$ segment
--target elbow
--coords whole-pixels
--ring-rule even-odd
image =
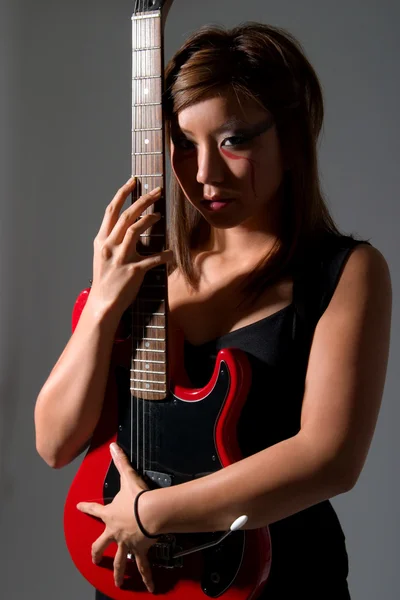
[[[344,470],[337,474],[333,480],[336,491],[336,495],[342,494],[347,492],[354,488],[355,484],[356,484],[357,480],[351,473]]]
[[[59,456],[57,452],[50,449],[48,444],[42,443],[37,437],[36,442],[36,448],[37,452],[47,465],[54,469],[59,469],[69,463],[63,459]]]
[[[326,474],[330,484],[333,487],[334,495],[337,495],[348,492],[354,488],[358,480],[360,473],[360,469],[355,468],[352,464],[344,464],[340,461],[333,461],[326,467]]]
[[[339,486],[342,490],[341,494],[347,492],[354,488],[358,480],[361,471],[346,467],[348,468],[342,468],[338,476],[338,480]]]
[[[54,469],[58,469],[66,465],[68,461],[65,461],[61,455],[60,450],[57,446],[55,438],[48,433],[52,431],[52,426],[46,419],[41,407],[40,396],[36,403],[34,414],[35,434],[35,438],[36,450],[38,454],[44,461],[47,465]]]
[[[59,469],[64,466],[70,462],[64,459],[66,458],[62,456],[60,451],[54,443],[46,433],[41,431],[41,429],[36,422],[36,450],[38,454],[44,461],[47,465],[54,469]]]

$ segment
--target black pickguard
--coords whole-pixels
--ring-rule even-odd
[[[163,401],[145,401],[130,396],[130,372],[121,368],[117,371],[118,395],[118,430],[117,441],[130,459],[133,467],[146,479],[150,487],[163,487],[182,483],[209,474],[222,468],[215,442],[215,425],[228,393],[230,384],[230,376],[226,365],[222,361],[216,383],[210,394],[201,401],[193,402],[182,401],[171,394]],[[203,574],[199,582],[205,594],[211,597],[218,597],[232,584],[240,567],[244,551],[245,535],[244,531],[237,531],[216,547],[202,551],[203,565]],[[206,543],[221,537],[218,532],[195,534],[180,534],[172,537],[174,544],[183,549],[189,548]],[[106,503],[116,495],[119,489],[119,475],[112,462],[104,483],[104,497]],[[154,565],[180,568],[172,562],[167,565],[161,563],[155,558]],[[183,567],[186,560],[183,556]],[[160,545],[164,541],[160,537]]]

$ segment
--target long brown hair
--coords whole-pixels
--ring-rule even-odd
[[[321,87],[317,76],[298,41],[286,30],[266,24],[248,22],[229,30],[216,26],[205,26],[189,37],[169,62],[165,71],[165,90],[163,99],[167,138],[169,143],[171,132],[171,124],[180,111],[199,101],[214,96],[228,87],[238,95],[255,100],[274,117],[285,163],[288,167],[283,179],[284,190],[281,219],[282,226],[278,240],[269,253],[260,260],[259,267],[246,279],[243,291],[253,297],[291,270],[296,260],[306,248],[314,247],[322,237],[341,235],[330,214],[320,188],[317,157],[317,142],[322,127],[324,111]],[[171,212],[169,238],[169,245],[174,252],[175,262],[189,284],[196,288],[199,277],[192,262],[192,250],[210,233],[210,227],[202,216],[186,199],[172,171],[171,176],[170,199]]]

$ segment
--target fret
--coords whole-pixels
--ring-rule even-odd
[[[141,174],[140,177],[143,178],[156,178],[163,177],[163,174],[159,174],[160,173],[156,174]],[[137,173],[136,176],[138,176]]]
[[[165,361],[152,360],[140,359],[134,358],[133,360],[134,362],[138,362],[152,364],[165,364]]]
[[[132,391],[149,392],[162,394],[166,394],[167,389],[161,390],[147,389],[132,387],[130,389],[131,393]]]
[[[145,155],[161,155],[164,153],[161,151],[153,151],[149,152],[135,152],[131,154],[132,156]]]
[[[153,13],[146,15],[134,16],[133,15],[131,19],[134,20],[139,20],[155,18],[159,18],[161,17],[160,13],[155,12],[157,13]]]
[[[137,379],[133,379],[133,377],[130,381],[130,386],[137,384],[144,383],[148,385],[150,388],[150,384],[155,384],[154,388],[155,387],[158,387],[158,389],[163,389],[167,387],[166,374],[165,372],[164,375],[165,376],[164,380],[159,382],[150,380],[146,381],[144,381]]]
[[[146,370],[134,369],[134,372],[137,373],[143,373],[156,374],[165,375],[165,371],[160,371]]]
[[[137,80],[152,79],[160,79],[163,77],[160,75],[145,75],[143,76],[138,76],[132,77],[133,80]]]
[[[152,128],[138,128],[132,129],[132,132],[139,132],[156,131],[160,131],[164,128],[160,127],[154,127]]]
[[[164,379],[160,381],[150,379],[146,380],[140,379],[141,378],[132,377],[130,380],[130,385],[142,386],[144,388],[148,389],[152,387],[159,390],[163,390],[167,387],[167,382],[165,377],[164,375]]]
[[[162,349],[166,346],[162,345],[167,340],[163,339],[157,339],[155,335],[154,333],[151,337],[156,339],[153,341],[157,341],[160,343],[156,345],[158,350]],[[142,343],[143,339],[144,339],[141,335],[137,335],[136,337],[135,335],[135,343]],[[147,340],[144,344],[144,348],[146,349],[146,351],[151,349],[151,345]],[[140,350],[144,349],[143,348],[138,346],[136,349]],[[143,335],[147,335],[148,334],[144,331],[143,330]],[[150,333],[149,336],[150,338]]]
[[[165,328],[165,326],[151,325],[145,325],[145,328],[148,329],[160,329],[164,330]],[[142,327],[139,325],[134,325],[134,327]]]
[[[157,106],[162,105],[162,102],[148,102],[144,103],[135,103],[131,105],[134,107],[141,106],[139,107],[148,106]]]
[[[146,380],[138,378],[130,378],[130,381],[142,383],[153,383],[161,385],[165,385],[165,380],[163,381],[155,381],[152,379],[148,379]]]
[[[164,338],[157,338],[143,337],[142,336],[141,341],[155,341],[164,342],[167,340]]]
[[[137,351],[144,352],[148,352],[161,353],[165,354],[166,351],[164,350],[156,349],[144,348],[140,348],[138,347],[134,349]]]
[[[132,52],[137,52],[151,50],[160,50],[161,48],[161,46],[152,46],[148,47],[138,48],[134,48],[133,47]]]

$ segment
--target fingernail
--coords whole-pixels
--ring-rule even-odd
[[[113,443],[111,443],[109,447],[110,449],[111,454],[116,457],[118,456],[118,449],[119,451],[117,444]]]
[[[136,176],[131,176],[127,181],[126,183],[129,184],[127,183],[132,183],[136,180]]]
[[[150,192],[150,195],[154,195],[158,194],[161,190],[161,187],[158,187],[156,188]]]

